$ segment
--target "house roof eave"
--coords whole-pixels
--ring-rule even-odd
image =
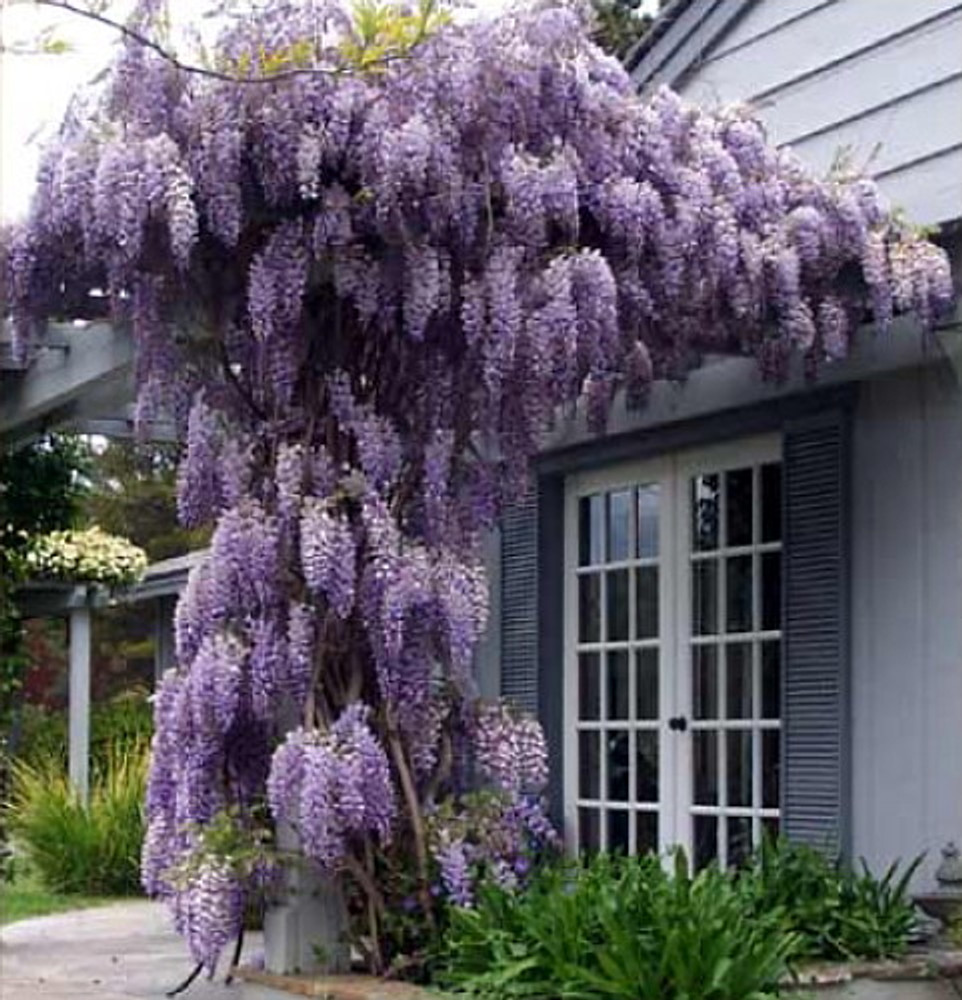
[[[793,358],[789,373],[781,383],[763,380],[754,358],[721,358],[692,371],[684,383],[655,382],[644,408],[629,408],[622,393],[615,399],[604,436],[605,441],[628,440],[646,431],[668,432],[672,427],[718,418],[735,410],[771,404],[776,407],[819,391],[848,392],[862,382],[900,370],[947,362],[962,372],[962,304],[932,332],[927,334],[911,316],[899,317],[884,334],[866,326],[857,333],[849,358],[823,364],[818,380],[813,383],[800,356]],[[568,467],[568,456],[586,454],[585,461],[596,461],[599,437],[588,428],[584,406],[580,405],[575,415],[559,423],[545,439],[535,462],[542,473]]]
[[[625,58],[625,65],[640,90],[660,85],[676,86],[678,81],[708,50],[719,37],[753,4],[756,0],[671,0],[658,15],[648,32],[643,36]]]

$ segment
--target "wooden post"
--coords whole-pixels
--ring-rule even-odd
[[[85,803],[88,799],[89,791],[90,708],[91,620],[91,610],[88,603],[84,602],[83,606],[75,607],[69,612],[69,774],[71,782]]]

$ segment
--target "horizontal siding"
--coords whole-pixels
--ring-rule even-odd
[[[872,174],[884,174],[916,160],[927,159],[962,141],[962,72],[957,77],[923,93],[812,137],[792,144],[792,148],[810,163],[820,166],[829,165],[839,149],[851,149],[857,163],[868,163]]]
[[[678,87],[687,98],[708,107],[743,101],[755,104],[776,143],[790,145],[817,171],[827,170],[843,149],[878,179],[891,202],[904,208],[917,222],[931,224],[962,217],[962,175],[957,154],[962,147],[962,0],[834,0],[818,3],[801,0],[757,0],[728,32],[717,38],[711,51],[679,80]]]
[[[769,118],[777,124],[779,141],[790,143],[827,126],[863,116],[872,110],[910,97],[962,73],[962,8],[942,21],[922,27],[887,44],[866,50],[860,55],[833,68],[825,80],[809,78],[799,84],[786,86],[760,102]],[[826,84],[832,87],[832,101],[829,109],[821,99]],[[940,43],[952,34],[958,35],[959,47]]]
[[[865,48],[882,45],[914,30],[934,16],[951,22],[953,13],[962,7],[959,0],[841,0],[837,3],[821,8],[815,15],[795,21],[784,30],[760,38],[755,42],[717,58],[711,54],[693,70],[694,75],[724,102],[747,99],[787,86],[829,64],[836,63]],[[761,7],[780,4],[780,0],[759,0],[742,18],[743,24]],[[716,52],[725,44],[723,37],[716,44]],[[686,77],[684,90],[690,86]]]
[[[842,0],[781,0],[775,3],[756,2],[749,12],[728,32],[713,54],[713,58],[719,58],[739,48],[753,43],[773,33],[789,29],[793,23],[800,18],[814,16],[822,8]]]
[[[920,222],[935,222],[958,218],[962,213],[962,144],[928,161],[911,165],[885,175],[879,180],[892,204],[908,208],[915,219]]]

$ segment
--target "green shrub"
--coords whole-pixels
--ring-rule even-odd
[[[34,766],[21,761],[14,764],[11,801],[6,811],[11,835],[40,876],[46,888],[56,892],[103,896],[136,894],[139,890],[139,859],[144,829],[143,804],[145,794],[148,748],[143,740],[139,745],[123,745],[105,755],[103,765],[93,777],[89,804],[83,805],[58,761]]]
[[[481,888],[473,909],[452,908],[435,964],[435,980],[443,987],[496,1000],[556,998],[587,1000],[758,1000],[773,997],[793,964],[804,958],[840,959],[893,957],[905,951],[915,921],[907,886],[921,859],[901,870],[897,863],[876,879],[864,864],[858,872],[830,861],[814,849],[783,840],[766,843],[740,871],[725,874],[713,866],[691,877],[681,851],[675,855],[673,872],[657,857],[632,858],[604,855],[545,866],[522,892],[489,885]]]
[[[486,886],[473,909],[453,909],[435,975],[441,986],[492,998],[583,998],[587,1000],[762,1000],[775,996],[798,946],[797,937],[785,929],[784,915],[779,909],[758,916],[745,905],[743,884],[713,868],[690,877],[682,854],[677,854],[674,873],[668,873],[657,858],[617,858],[601,855],[577,865],[554,865],[543,870],[523,893]]]
[[[45,762],[57,762],[65,769],[67,761],[67,720],[66,713],[62,711],[51,711],[45,708],[30,704],[25,704],[20,711],[20,720],[18,737],[12,751],[15,760],[34,767],[40,766]]]
[[[781,839],[764,843],[747,868],[738,875],[754,913],[761,914],[776,909],[784,911],[789,928],[799,935],[805,955],[826,959],[879,958],[899,956],[907,948],[915,920],[913,904],[908,894],[909,883],[922,859],[917,859],[902,871],[897,861],[880,878],[874,877],[863,860],[857,872],[838,862],[833,862],[811,847]]]
[[[133,748],[148,740],[152,731],[152,710],[148,700],[148,692],[141,688],[135,688],[94,706],[91,715],[91,765],[94,772],[99,773],[106,767],[109,756],[126,746]],[[53,712],[37,706],[25,705],[23,709],[16,758],[32,767],[43,767],[56,760],[63,769],[67,767],[67,718],[65,712]]]

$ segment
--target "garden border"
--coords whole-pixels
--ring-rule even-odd
[[[905,981],[962,980],[962,950],[952,949],[933,949],[913,952],[900,959],[867,961],[861,960],[840,963],[824,962],[815,962],[805,965],[786,986],[793,990],[816,990],[849,983],[859,979],[879,981]]]
[[[903,981],[921,982],[942,980],[954,983],[962,980],[962,950],[937,950],[914,952],[898,960],[858,961],[843,963],[814,962],[806,965],[784,986],[788,992],[818,991],[863,980],[888,982]],[[240,966],[234,970],[237,977],[243,981],[295,995],[330,1000],[440,1000],[444,994],[405,982],[358,974],[325,976],[275,974],[248,966]]]

